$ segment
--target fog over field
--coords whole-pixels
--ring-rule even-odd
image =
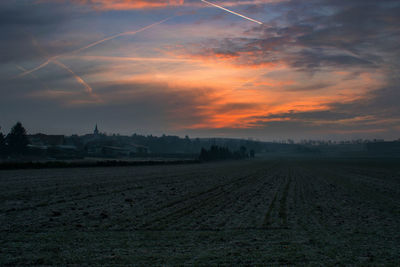
[[[27,170],[0,171],[0,215],[1,265],[60,265],[71,264],[160,266],[191,265],[293,265],[398,265],[400,257],[400,197],[400,167],[398,161],[290,159],[263,160],[259,159],[213,163],[161,166]]]

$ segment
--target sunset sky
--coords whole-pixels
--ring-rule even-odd
[[[209,1],[262,23],[261,25],[198,0],[9,0],[0,2],[0,131],[7,133],[16,121],[21,121],[30,133],[42,132],[52,134],[84,134],[92,131],[97,122],[101,131],[109,133],[172,134],[194,137],[222,137],[255,138],[263,140],[302,139],[328,139],[383,138],[388,140],[400,138],[400,2],[396,0],[212,0]]]

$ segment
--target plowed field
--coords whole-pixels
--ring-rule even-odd
[[[172,166],[159,166],[0,171],[0,265],[68,265],[164,265],[170,266],[183,265],[333,265],[338,264],[377,265],[381,264],[400,265],[400,164],[366,161],[294,160],[260,160]]]

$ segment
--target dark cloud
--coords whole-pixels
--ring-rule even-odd
[[[400,79],[390,80],[386,86],[370,92],[363,97],[363,98],[348,102],[340,103],[331,103],[330,107],[333,110],[342,110],[355,116],[365,115],[372,116],[378,120],[384,121],[392,119],[400,121],[400,109],[398,103],[398,99],[400,99]]]
[[[315,91],[324,89],[334,85],[333,83],[314,83],[316,84],[305,85],[289,86],[284,90],[288,91],[296,92],[307,91]]]
[[[279,120],[290,119],[290,121],[297,121],[295,120],[304,121],[321,121],[319,120],[328,121],[335,121],[354,118],[355,114],[351,114],[340,112],[329,110],[325,110],[321,111],[317,111],[299,112],[292,111],[287,113],[275,114],[270,115],[262,117],[258,117],[258,119],[271,120]]]
[[[247,32],[248,38],[227,38],[221,41],[212,40],[195,48],[195,53],[210,57],[218,55],[220,51],[226,51],[237,57],[236,64],[261,65],[267,63],[281,61],[303,71],[315,71],[323,67],[346,68],[356,67],[369,68],[378,68],[386,60],[381,53],[390,48],[395,50],[400,39],[399,33],[400,27],[400,4],[393,1],[334,1],[320,1],[294,1],[280,4],[287,10],[286,22],[267,24],[272,26],[261,26]],[[300,15],[289,17],[292,12]]]
[[[7,28],[15,26],[35,27],[36,26],[48,27],[63,21],[67,18],[66,14],[56,9],[50,12],[47,10],[38,8],[35,4],[27,5],[19,5],[18,3],[12,4],[14,5],[1,6],[0,13],[0,28]]]
[[[303,50],[290,57],[290,64],[295,68],[305,71],[311,71],[319,69],[323,67],[332,67],[337,69],[343,67],[343,68],[350,67],[361,67],[366,68],[375,66],[374,62],[369,61],[365,59],[358,57],[349,55],[341,54],[332,55],[325,53],[323,49],[317,49],[313,50],[307,49],[308,50]]]
[[[61,53],[65,48],[62,43],[48,42],[41,42],[37,40],[51,40],[53,35],[66,21],[70,20],[73,16],[64,9],[57,7],[50,8],[46,6],[35,4],[33,0],[28,3],[25,0],[20,2],[11,0],[9,3],[0,5],[0,34],[2,37],[0,44],[0,60],[1,64],[12,63],[18,63],[24,61],[36,60],[44,58],[43,51],[52,54]]]

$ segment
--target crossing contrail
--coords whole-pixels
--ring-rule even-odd
[[[55,62],[55,60],[60,57],[71,54],[76,54],[105,42],[119,37],[121,36],[132,35],[142,32],[153,27],[161,24],[174,17],[173,15],[172,17],[170,17],[160,21],[144,27],[138,30],[125,32],[113,35],[98,41],[91,43],[90,44],[83,47],[75,50],[71,52],[66,53],[51,57],[46,61],[38,66],[32,69],[31,69],[19,74],[14,78],[22,77],[37,71],[43,68],[49,64],[51,62],[53,62],[57,64],[59,64]]]
[[[81,77],[71,70],[71,69],[61,62],[57,60],[53,60],[51,61],[69,72],[77,81],[79,83],[85,87],[85,91],[90,94],[94,93],[93,92],[93,90]]]
[[[24,72],[20,74],[13,78],[15,78],[21,77],[34,73],[32,72],[36,72],[36,71],[41,69],[48,65],[54,57],[52,58],[51,58],[46,61],[38,66],[34,68],[29,70],[25,70]]]
[[[85,87],[85,91],[91,95],[94,96],[93,91],[90,85],[89,85],[78,75],[68,67],[66,65],[56,59],[61,56],[52,56],[54,57],[49,57],[49,59],[48,60],[37,67],[29,71],[28,71],[24,68],[22,66],[16,65],[18,69],[30,75],[34,78],[38,80],[46,87],[46,89],[50,90],[50,88],[45,84],[41,82],[40,80],[33,72],[48,65],[48,64],[53,63],[68,71],[78,82],[79,83]],[[33,41],[35,45],[43,54],[47,55],[47,54],[39,45],[33,37]]]
[[[203,2],[218,8],[233,14],[248,20],[256,23],[262,25],[263,23],[254,19],[248,17],[233,11],[218,5],[207,1],[205,0],[200,0]]]

